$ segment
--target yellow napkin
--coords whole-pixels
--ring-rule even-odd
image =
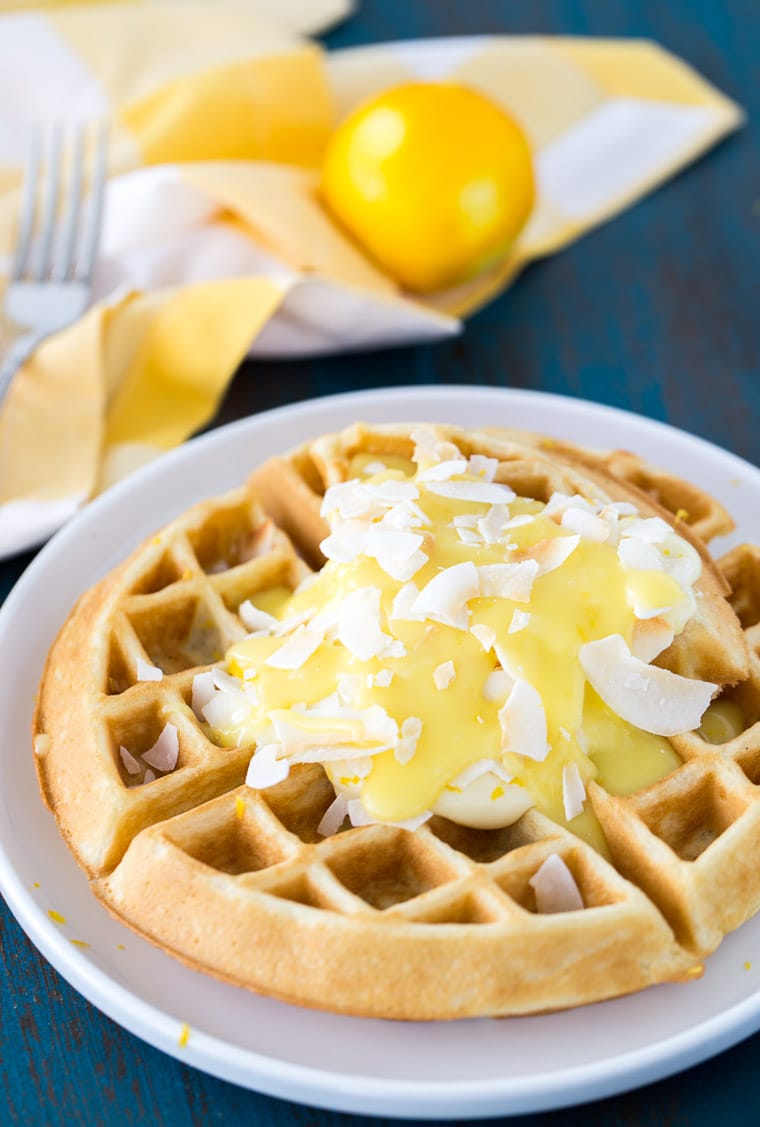
[[[274,11],[270,3],[113,4],[0,16],[0,67],[15,93],[12,110],[0,106],[0,156],[0,276],[12,243],[22,159],[21,142],[32,117],[59,117],[61,105],[83,117],[107,114],[114,124],[109,192],[92,309],[81,322],[43,345],[15,381],[0,417],[0,553],[15,550],[50,532],[96,491],[183,439],[211,417],[233,371],[246,355],[303,355],[432,338],[460,331],[460,319],[505,287],[528,260],[558,249],[643,195],[740,123],[742,111],[674,57],[651,43],[539,38],[476,38],[389,45],[322,55],[314,45],[294,39],[293,28],[312,30],[345,14],[342,0],[282,2],[286,31],[250,14]],[[534,144],[538,179],[537,208],[508,261],[464,285],[419,301],[402,293],[334,226],[314,195],[319,159],[331,126],[362,98],[411,77],[459,79],[483,89],[521,119]]]

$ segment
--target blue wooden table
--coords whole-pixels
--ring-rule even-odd
[[[749,126],[650,197],[561,254],[529,268],[516,286],[472,319],[463,337],[438,344],[306,362],[258,364],[239,373],[215,423],[221,423],[270,407],[328,393],[393,384],[477,383],[545,390],[605,402],[668,421],[728,448],[751,461],[760,462],[760,399],[758,257],[760,226],[760,161],[758,157],[760,10],[755,0],[667,0],[538,0],[520,5],[495,0],[363,0],[357,16],[326,38],[330,47],[412,37],[481,33],[560,33],[653,38],[682,56],[750,112]],[[346,1125],[370,1120],[309,1109],[250,1093],[181,1065],[125,1033],[76,994],[37,954],[0,900],[0,1124],[261,1124]],[[583,1107],[509,1120],[532,1127],[623,1124],[639,1127],[703,1127],[760,1123],[759,1034],[699,1068],[634,1092]],[[0,565],[0,599],[6,594],[31,558],[28,554]]]

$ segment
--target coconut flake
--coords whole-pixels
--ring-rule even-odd
[[[248,598],[238,608],[238,614],[245,628],[252,633],[268,632],[276,626],[278,621],[274,616],[256,607]]]
[[[514,684],[514,680],[507,671],[503,669],[494,669],[486,678],[483,685],[482,694],[485,699],[492,702],[497,701],[504,701]]]
[[[367,475],[372,475],[382,473],[387,470],[387,465],[380,460],[366,463],[363,472]]]
[[[399,581],[404,582],[410,579],[427,562],[428,556],[419,549],[425,539],[420,534],[381,526],[375,524],[367,531],[362,550],[364,555],[375,559],[386,574]]]
[[[142,754],[143,761],[155,769],[164,773],[173,771],[177,763],[179,750],[178,731],[176,726],[167,722],[153,746]]]
[[[412,580],[401,587],[394,598],[389,619],[404,620],[421,620],[425,616],[413,613],[412,608],[420,592],[416,584]]]
[[[470,633],[480,642],[481,646],[486,653],[491,650],[496,640],[496,634],[495,630],[488,626],[483,624],[476,624],[470,627]]]
[[[209,671],[197,675],[193,678],[191,707],[197,719],[204,720],[203,710],[215,696],[214,675],[213,671]]]
[[[505,504],[496,504],[491,507],[486,515],[477,520],[477,528],[486,543],[491,544],[499,541],[509,520],[509,507]]]
[[[136,673],[138,682],[161,681],[164,675],[163,671],[158,667],[139,658],[136,663]]]
[[[461,475],[467,472],[468,466],[467,460],[461,457],[444,460],[429,466],[418,474],[418,479],[421,482],[438,481],[447,481],[456,476]]]
[[[394,758],[403,765],[409,762],[415,754],[419,738],[423,727],[421,719],[417,717],[407,717],[401,725],[401,738],[394,750]]]
[[[324,814],[317,828],[317,832],[324,837],[332,836],[339,830],[347,814],[347,801],[344,795],[339,794],[327,809]]]
[[[395,822],[381,821],[370,816],[360,799],[352,799],[347,802],[349,816],[352,826],[357,827],[377,824],[381,824],[413,831],[417,829],[432,817],[432,811],[426,811],[415,817]]]
[[[145,772],[143,776],[143,783],[146,784],[155,781],[156,777],[157,777],[155,773],[152,769],[148,768]]]
[[[528,612],[516,609],[513,614],[508,630],[508,634],[513,634],[521,631],[527,627],[531,621],[532,615]]]
[[[455,679],[456,673],[454,664],[451,659],[438,665],[433,672],[433,679],[436,687],[439,691],[447,689],[451,683]]]
[[[592,512],[574,506],[566,509],[562,515],[560,523],[562,527],[578,534],[584,539],[597,542],[605,542],[609,539],[611,530],[607,522]]]
[[[471,545],[481,545],[483,542],[481,535],[476,530],[464,527],[458,527],[456,530],[460,542]]]
[[[500,767],[496,760],[489,758],[482,758],[472,762],[459,773],[455,778],[450,781],[449,786],[459,790],[464,790],[479,778],[486,774],[495,770]]]
[[[390,687],[394,677],[394,672],[388,668],[377,671],[377,673],[367,675],[367,681],[368,687],[376,686],[383,688]]]
[[[696,729],[718,686],[713,683],[685,678],[668,670],[647,664],[633,656],[621,635],[611,635],[603,639],[585,644],[579,651],[580,662],[591,685],[603,700],[618,716],[644,731],[663,736],[671,736]]]
[[[322,643],[324,639],[324,631],[302,624],[288,640],[266,659],[265,663],[268,667],[286,670],[295,670],[300,669]]]
[[[129,775],[138,775],[141,770],[140,764],[134,756],[122,745],[119,749],[120,756],[123,766]]]
[[[571,871],[565,862],[557,853],[549,855],[529,881],[535,892],[538,914],[552,914],[571,911],[581,910],[585,907],[581,893]]]
[[[387,654],[392,655],[398,648],[396,640],[382,630],[380,623],[381,601],[382,592],[378,586],[367,586],[353,590],[344,600],[341,607],[337,639],[359,660],[364,661]]]
[[[539,572],[540,565],[535,559],[526,559],[521,562],[485,565],[477,567],[481,595],[485,597],[499,597],[518,602],[529,602],[531,595],[533,583]]]
[[[672,644],[674,637],[674,630],[668,622],[658,617],[652,617],[647,619],[637,619],[634,624],[631,647],[632,655],[646,663],[652,662],[655,658]]]
[[[263,745],[257,749],[249,764],[245,781],[246,785],[253,789],[266,789],[283,781],[288,777],[290,766],[286,758],[278,758],[283,749],[281,745],[276,743]]]
[[[361,553],[369,527],[366,522],[355,520],[349,520],[335,528],[320,544],[320,549],[323,555],[328,559],[343,563],[353,562]]]
[[[468,464],[468,470],[471,474],[488,482],[492,482],[498,469],[498,459],[479,454],[473,454],[469,457]]]
[[[664,571],[662,557],[653,543],[631,537],[627,537],[620,540],[617,551],[619,560],[624,568],[634,570],[643,570]]]
[[[549,573],[562,566],[579,545],[581,537],[577,535],[571,536],[558,536],[540,541],[530,547],[519,551],[515,553],[515,561],[534,560],[538,565],[537,578]]]
[[[429,581],[417,597],[411,608],[413,614],[422,616],[462,630],[467,630],[469,618],[466,602],[479,595],[480,587],[477,568],[470,560],[446,568]]]
[[[431,482],[426,484],[427,490],[437,495],[453,500],[464,502],[484,504],[507,504],[516,497],[514,491],[506,486],[496,483],[478,480],[472,481]]]
[[[498,714],[503,736],[502,749],[541,762],[545,760],[550,750],[547,740],[547,729],[545,713],[540,695],[532,685],[521,677],[514,682],[507,700]]]
[[[586,790],[577,765],[575,762],[564,765],[562,773],[563,803],[566,821],[570,821],[582,813],[586,797]]]

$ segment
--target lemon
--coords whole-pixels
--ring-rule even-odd
[[[530,143],[517,122],[492,100],[469,87],[456,83],[413,82],[390,89],[360,106],[340,125],[330,139],[323,163],[320,187],[321,198],[339,222],[384,270],[405,287],[418,292],[436,291],[482,271],[505,255],[530,214],[535,193]]]

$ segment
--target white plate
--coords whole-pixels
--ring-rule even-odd
[[[745,969],[760,945],[760,916],[729,937],[707,963],[704,979],[685,985],[661,986],[631,997],[561,1014],[512,1020],[422,1024],[354,1019],[304,1010],[254,996],[191,971],[134,937],[99,906],[39,801],[28,735],[33,698],[46,651],[76,596],[123,557],[141,538],[199,499],[238,484],[258,461],[314,435],[362,419],[373,421],[429,420],[519,426],[592,444],[628,447],[714,491],[736,516],[741,537],[760,540],[760,472],[727,452],[666,426],[605,407],[537,393],[468,387],[388,389],[326,398],[263,414],[214,432],[175,451],[98,499],[46,547],[21,579],[0,614],[0,888],[25,931],[58,971],[95,1005],[138,1036],[179,1059],[227,1080],[276,1096],[338,1110],[420,1118],[473,1117],[540,1110],[596,1098],[647,1083],[710,1056],[760,1028],[760,961]],[[186,1047],[178,1044],[183,1022],[192,1030]],[[51,908],[68,921],[58,926],[47,916]],[[72,945],[71,938],[90,942],[87,950]]]

